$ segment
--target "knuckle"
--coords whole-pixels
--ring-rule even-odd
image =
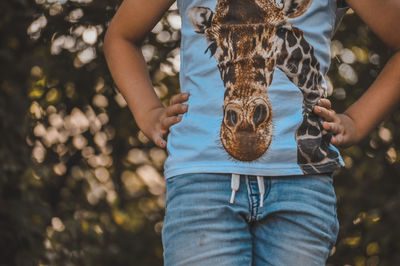
[[[159,128],[163,126],[163,121],[165,118],[165,116],[163,115],[159,117],[156,123],[155,128]]]
[[[331,125],[328,123],[326,123],[325,126],[326,130],[331,130]]]
[[[181,102],[185,100],[185,95],[182,93],[181,93],[177,95],[177,99],[180,103]]]
[[[174,111],[175,107],[175,104],[173,104],[169,106],[166,113],[167,115],[166,116],[168,117],[172,115]]]
[[[170,107],[166,107],[162,113],[161,113],[159,118],[162,119],[166,118],[168,115],[168,113],[170,109]]]
[[[161,132],[163,132],[166,128],[166,119],[162,119],[160,125],[161,123]]]
[[[170,126],[175,123],[175,117],[173,116],[171,117],[170,117],[166,120],[165,124],[165,128],[168,132]]]
[[[171,108],[170,116],[172,116],[176,114],[178,112],[179,108],[179,104],[174,104]]]
[[[335,125],[335,132],[338,133],[339,133],[339,131],[337,125]]]
[[[165,111],[164,114],[163,118],[165,118],[169,116],[170,116],[172,108],[172,106],[168,106]]]
[[[164,119],[164,127],[163,127],[166,132],[168,131],[171,123],[171,117],[167,117],[169,118]]]
[[[176,104],[174,107],[174,115],[178,114],[180,111],[182,107],[181,106],[183,105],[179,104]]]

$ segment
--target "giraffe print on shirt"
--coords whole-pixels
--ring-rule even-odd
[[[302,16],[308,9],[314,0],[283,0],[279,3],[274,0],[218,0],[214,11],[206,7],[191,7],[188,11],[188,17],[192,24],[195,32],[206,35],[208,46],[206,52],[210,51],[216,60],[225,89],[223,108],[223,119],[220,130],[220,140],[228,154],[239,161],[253,161],[262,156],[269,148],[273,134],[273,112],[268,95],[268,89],[272,82],[275,68],[282,70],[291,82],[297,86],[303,94],[302,121],[294,136],[297,144],[297,162],[304,173],[319,173],[322,168],[326,171],[326,166],[330,165],[335,169],[339,164],[337,152],[329,148],[330,134],[322,128],[321,119],[312,112],[312,108],[320,98],[325,97],[327,89],[322,86],[322,75],[320,71],[320,65],[314,54],[314,49],[306,40],[301,30],[291,25],[288,19]]]

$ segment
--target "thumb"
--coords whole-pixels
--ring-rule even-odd
[[[160,132],[156,133],[155,133],[153,137],[153,142],[158,146],[162,148],[165,148],[166,146],[166,140],[163,138],[163,134]]]

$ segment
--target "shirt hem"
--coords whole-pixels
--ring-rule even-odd
[[[343,166],[341,159],[337,162],[333,162],[322,165],[299,165],[288,167],[275,167],[261,168],[252,166],[250,167],[235,166],[229,165],[223,165],[201,164],[170,169],[164,171],[165,180],[174,176],[189,173],[233,173],[243,175],[277,176],[300,175],[305,175],[301,170],[300,166],[311,166],[319,170],[320,173],[333,172]]]

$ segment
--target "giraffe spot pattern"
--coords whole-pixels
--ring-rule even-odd
[[[268,88],[272,82],[274,69],[278,68],[284,72],[290,81],[294,83],[303,94],[303,120],[296,131],[295,136],[298,149],[298,163],[305,174],[311,171],[317,171],[317,165],[331,162],[327,159],[335,160],[339,156],[336,152],[329,149],[330,135],[323,131],[319,119],[310,113],[314,103],[325,94],[326,89],[321,86],[322,78],[319,68],[319,63],[314,54],[314,50],[304,37],[302,32],[299,28],[293,27],[286,19],[302,15],[311,4],[313,0],[283,0],[283,8],[274,5],[275,1],[241,0],[217,0],[217,4],[212,17],[207,23],[204,33],[209,44],[208,48],[217,60],[217,64],[225,87],[223,108],[224,112],[224,121],[221,125],[220,136],[224,148],[233,158],[244,161],[255,160],[265,153],[270,145],[272,133],[272,109],[268,96]],[[194,25],[198,20],[194,18],[190,20]],[[202,13],[210,14],[206,7]],[[193,28],[200,28],[205,26],[197,26]],[[201,21],[207,20],[205,16]]]

